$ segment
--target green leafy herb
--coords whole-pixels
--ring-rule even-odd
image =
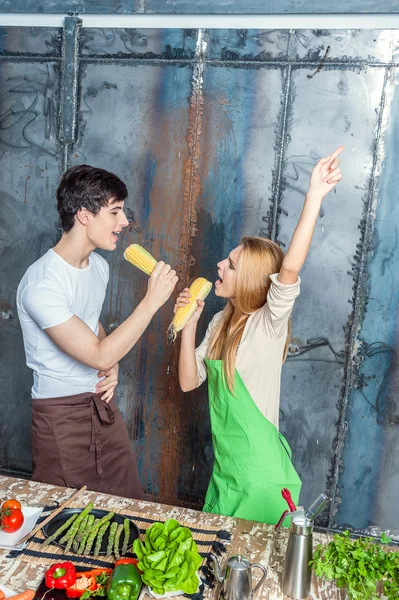
[[[106,585],[107,585],[110,576],[104,572],[97,576],[96,577],[96,581],[99,587],[95,590],[89,590],[84,591],[82,595],[80,596],[80,600],[86,600],[90,598],[98,596],[99,597],[105,597],[107,593]]]
[[[108,582],[110,575],[104,572],[99,575],[96,576],[96,581],[99,586],[106,586]]]
[[[138,538],[134,542],[133,549],[139,559],[138,568],[143,572],[142,577],[143,582],[152,588],[155,593],[160,594],[171,591],[181,590],[187,594],[194,594],[198,587],[198,579],[196,573],[202,561],[190,529],[182,526],[173,518],[163,523],[154,523],[146,532],[144,545]]]
[[[84,591],[79,600],[87,600],[88,598],[97,597],[105,597],[107,593],[107,591],[105,587],[100,587],[102,588],[98,588],[95,590],[88,590]]]
[[[381,581],[386,600],[393,600],[399,598],[399,552],[390,551],[373,538],[365,538],[351,539],[349,531],[335,535],[330,543],[326,545],[318,545],[311,562],[317,576],[329,580],[335,580],[337,588],[346,588],[349,600],[378,600],[377,587]],[[389,544],[392,540],[384,534],[381,538],[382,544]]]

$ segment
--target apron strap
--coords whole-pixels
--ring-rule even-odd
[[[287,441],[283,435],[279,432],[278,433],[278,434],[280,441],[282,445],[286,451],[291,461],[292,454],[292,451]]]
[[[102,450],[101,439],[101,426],[104,424],[112,425],[115,421],[115,416],[113,411],[107,402],[103,401],[98,394],[96,394],[90,397],[91,410],[92,416],[91,420],[92,424],[91,439],[89,451],[91,452],[95,451],[96,466],[97,474],[100,475],[104,472],[101,463]]]

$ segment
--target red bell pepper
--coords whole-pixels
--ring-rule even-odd
[[[46,587],[56,589],[65,589],[75,584],[76,580],[76,573],[75,566],[70,562],[65,562],[61,563],[57,563],[53,565],[46,572],[45,577],[45,581]]]
[[[95,568],[88,571],[82,572],[82,574],[84,574],[88,578],[89,574],[95,576],[95,577],[99,576],[103,574],[110,575],[112,574],[113,570],[112,568]]]
[[[115,566],[117,566],[121,564],[134,564],[136,567],[139,561],[140,560],[133,558],[120,558],[122,559],[118,559],[115,563]]]
[[[68,598],[73,599],[80,598],[84,592],[88,591],[95,591],[98,587],[95,575],[90,571],[88,572],[81,572],[76,574],[76,580],[75,584],[70,586],[66,588],[66,594]],[[81,587],[84,583],[81,579],[87,579],[87,585]]]

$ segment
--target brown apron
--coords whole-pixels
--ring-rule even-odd
[[[85,485],[90,490],[136,499],[145,499],[139,478],[136,461],[128,435],[127,429],[114,397],[108,404],[95,393],[84,393],[56,398],[32,399],[32,436],[33,480],[61,486],[79,488]]]

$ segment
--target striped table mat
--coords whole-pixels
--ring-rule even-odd
[[[9,557],[18,557],[28,563],[45,566],[50,565],[57,561],[70,561],[78,567],[88,568],[97,567],[113,567],[114,561],[104,555],[92,556],[82,556],[72,552],[64,554],[63,549],[53,544],[44,546],[45,536],[40,530],[28,543],[26,547],[20,552],[14,551],[10,552]],[[221,555],[226,552],[226,544],[231,540],[231,533],[223,530],[209,529],[193,522],[179,520],[180,525],[189,527],[196,543],[200,554],[203,558],[203,563],[200,569],[201,578],[206,585],[212,585],[212,575],[207,565],[208,560],[211,553]],[[145,531],[154,523],[160,519],[153,519],[133,510],[127,509],[120,512],[116,506],[111,508],[107,506],[107,510],[113,510],[118,514],[129,519],[135,523],[139,530],[141,539],[144,539]],[[38,522],[44,520],[57,506],[45,506]],[[81,503],[72,502],[69,508],[84,508]],[[125,556],[134,556],[129,553]]]

